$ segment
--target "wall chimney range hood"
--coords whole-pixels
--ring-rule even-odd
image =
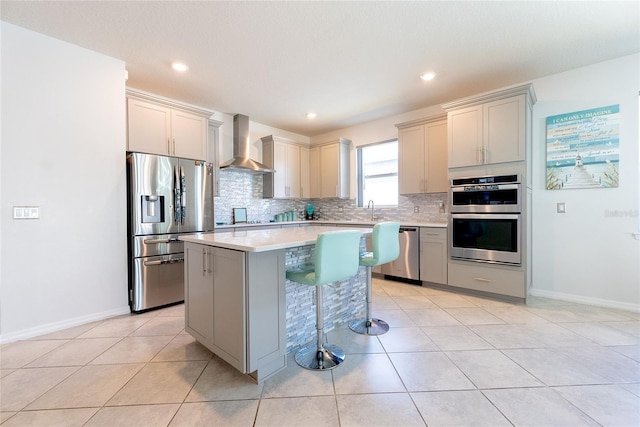
[[[235,114],[233,124],[233,158],[230,160],[220,165],[220,169],[243,171],[253,173],[272,173],[276,171],[269,168],[265,165],[250,158],[250,146],[249,123],[249,117],[241,114]]]

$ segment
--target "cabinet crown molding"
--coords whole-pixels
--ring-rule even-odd
[[[310,144],[310,147],[317,147],[331,144],[340,143],[349,145],[349,147],[351,147],[352,141],[349,139],[343,138],[341,137],[336,140],[333,140],[324,142],[314,143]]]
[[[137,89],[131,88],[126,88],[126,97],[131,98],[158,103],[170,108],[177,109],[208,118],[215,126],[218,122],[220,126],[223,123],[216,120],[209,119],[215,112],[204,108],[184,103],[179,101],[154,94]]]
[[[309,147],[309,144],[277,136],[273,135],[268,135],[260,138],[263,143],[270,142],[276,142],[299,146],[304,147]]]
[[[442,113],[444,114],[440,114],[410,121],[394,124],[399,129],[416,126],[429,123],[441,121],[447,119],[447,113]]]
[[[487,92],[480,94],[452,101],[441,105],[446,111],[455,110],[465,107],[479,104],[520,95],[525,95],[530,106],[532,106],[538,101],[532,83],[516,86],[496,91]]]

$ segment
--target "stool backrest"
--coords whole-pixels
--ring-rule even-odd
[[[375,224],[372,237],[373,257],[376,261],[377,265],[388,263],[398,258],[399,254],[399,230],[400,224],[396,222],[383,222]]]
[[[341,230],[337,231],[325,232],[318,235],[315,250],[315,280],[316,284],[324,284],[347,279],[356,275],[359,267],[359,252],[361,236],[361,232],[356,230]]]

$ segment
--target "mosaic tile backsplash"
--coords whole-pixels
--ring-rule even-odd
[[[268,222],[274,219],[275,214],[293,210],[298,215],[305,211],[307,204],[313,204],[321,220],[355,220],[370,221],[372,216],[371,209],[357,207],[355,199],[320,199],[300,200],[262,199],[263,175],[229,170],[220,170],[220,196],[215,198],[214,205],[216,222],[232,224],[232,209],[242,207],[247,209],[247,217],[249,222]],[[436,193],[405,196],[399,196],[399,205],[395,207],[375,207],[376,221],[394,220],[399,221],[446,223],[448,219],[447,214],[448,206],[447,193]]]

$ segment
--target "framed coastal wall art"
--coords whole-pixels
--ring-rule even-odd
[[[546,117],[546,188],[550,190],[592,188],[609,188],[618,187],[619,173],[619,104]]]

